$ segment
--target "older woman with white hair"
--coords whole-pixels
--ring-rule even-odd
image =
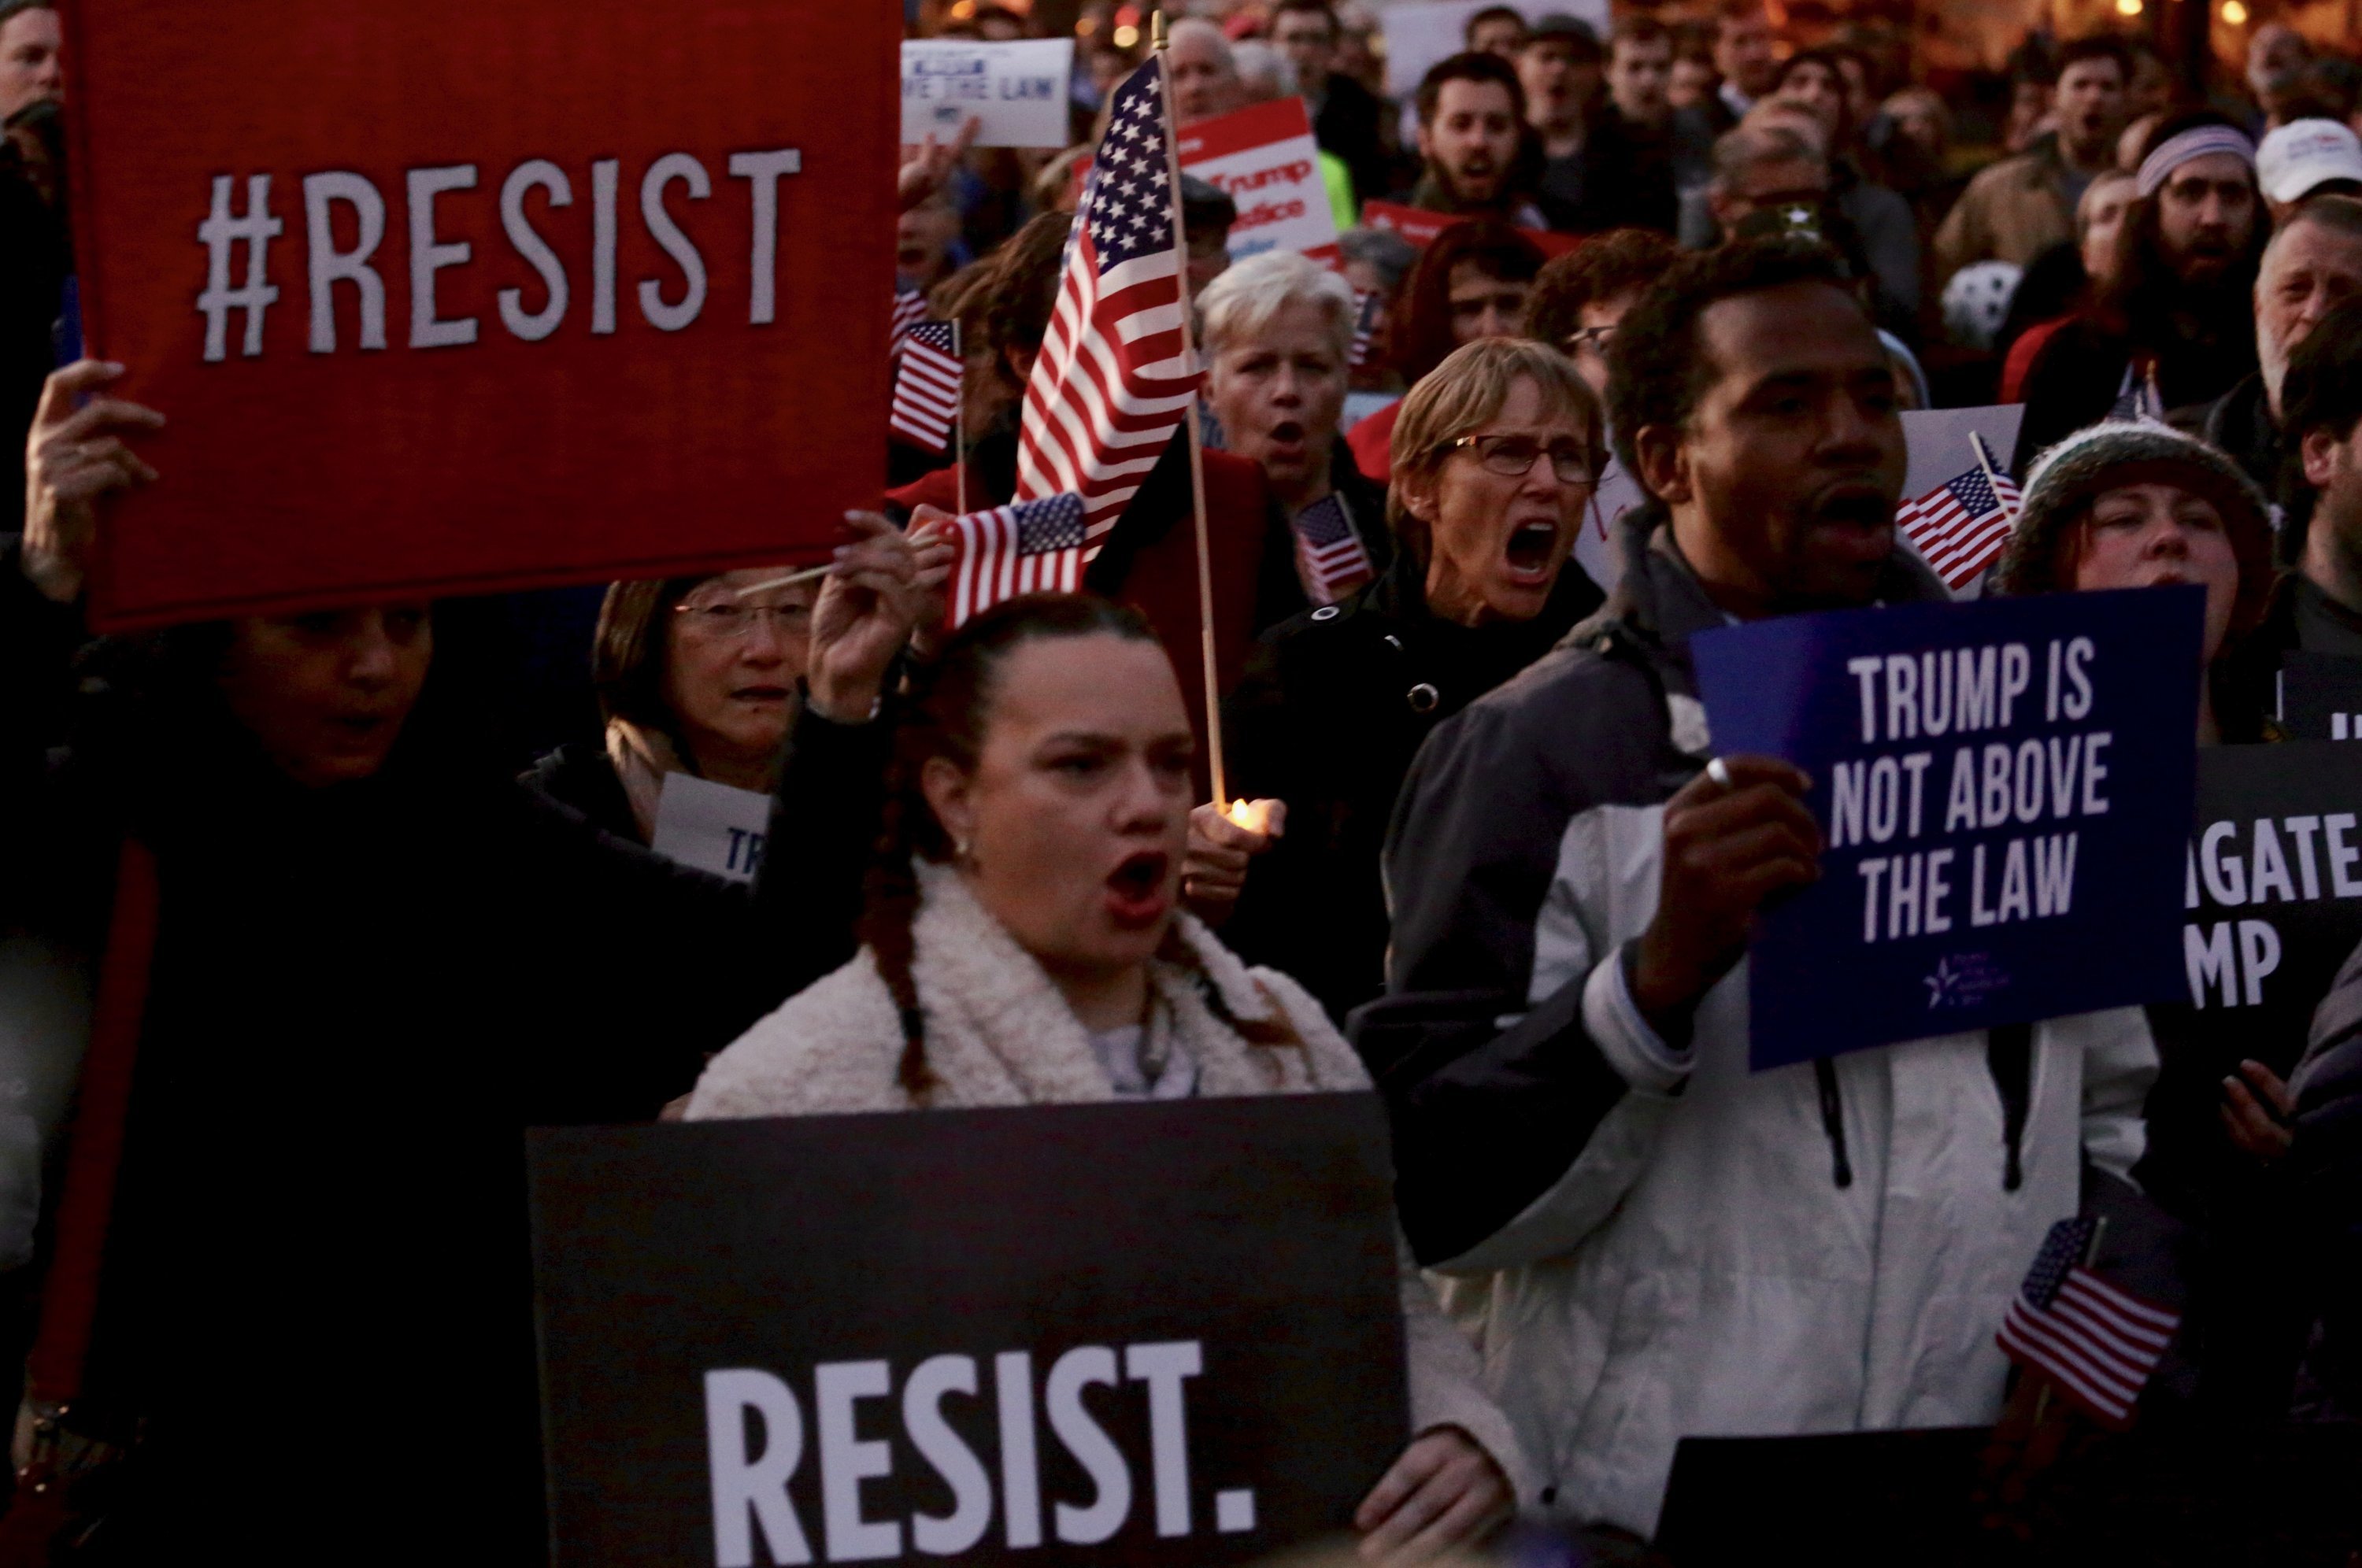
[[[1298,580],[1310,604],[1319,606],[1341,601],[1384,569],[1393,552],[1385,525],[1385,491],[1361,476],[1340,430],[1355,313],[1352,291],[1341,276],[1295,253],[1273,251],[1236,263],[1211,284],[1199,301],[1201,344],[1209,365],[1208,397],[1226,450],[1259,464],[1290,523]]]

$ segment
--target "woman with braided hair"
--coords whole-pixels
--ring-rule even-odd
[[[1193,736],[1172,666],[1141,616],[1087,595],[1034,595],[1010,600],[967,621],[923,674],[898,747],[898,779],[855,959],[781,1007],[710,1064],[687,1109],[690,1120],[1360,1089],[1368,1086],[1362,1066],[1309,994],[1282,974],[1244,966],[1177,904],[1190,807]],[[1356,1518],[1373,1557],[1417,1561],[1481,1539],[1510,1516],[1528,1472],[1504,1416],[1480,1388],[1476,1357],[1406,1261],[1404,1292],[1415,1437]]]

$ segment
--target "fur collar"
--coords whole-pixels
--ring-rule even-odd
[[[691,1099],[691,1118],[1101,1101],[1115,1096],[1082,1026],[1045,971],[978,902],[954,868],[922,863],[912,972],[925,1021],[927,1059],[935,1088],[915,1101],[898,1081],[903,1045],[898,1013],[869,952],[787,1003],[712,1062]],[[1194,965],[1152,961],[1151,982],[1181,1044],[1197,1063],[1201,1096],[1244,1095],[1367,1087],[1358,1060],[1309,996],[1284,976],[1248,968],[1194,918],[1184,914],[1176,931]],[[1280,1023],[1296,1037],[1294,1044],[1250,1044],[1208,1002],[1210,994],[1234,1020]]]

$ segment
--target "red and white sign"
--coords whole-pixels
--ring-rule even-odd
[[[1374,201],[1363,204],[1361,218],[1364,226],[1396,232],[1416,248],[1424,248],[1449,226],[1472,220],[1466,216],[1439,213],[1393,203]],[[1531,241],[1549,258],[1570,252],[1580,247],[1584,237],[1551,231],[1520,227],[1516,231]]]
[[[93,611],[108,626],[706,569],[822,556],[846,507],[874,503],[882,479],[899,27],[889,8],[808,0],[699,0],[664,8],[632,0],[413,0],[403,6],[85,0],[67,12],[79,251],[90,350],[129,367],[121,392],[166,412],[170,425],[140,445],[164,477],[106,513]]]
[[[1227,192],[1237,205],[1238,216],[1229,234],[1228,250],[1234,260],[1273,249],[1296,250],[1333,267],[1341,263],[1334,216],[1318,162],[1318,151],[1302,99],[1291,95],[1190,125],[1177,134],[1178,158],[1183,170]]]

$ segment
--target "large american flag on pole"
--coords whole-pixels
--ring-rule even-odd
[[[1896,509],[1896,525],[1950,590],[1957,591],[1978,577],[1996,557],[2007,540],[2023,502],[2017,485],[1985,460],[1981,443],[1972,434],[1981,459],[1979,465]]]
[[[2054,1224],[2018,1295],[2012,1299],[1997,1340],[2011,1359],[2047,1374],[2069,1398],[2107,1426],[2128,1426],[2138,1395],[2166,1351],[2180,1322],[2180,1315],[2113,1285],[2092,1271],[2083,1262],[2095,1236],[2095,1220],[2077,1218]]]
[[[1016,501],[1074,493],[1084,502],[1087,557],[1096,552],[1197,398],[1198,379],[1184,337],[1181,238],[1159,56],[1153,58],[1114,90],[1107,134],[1098,147],[1068,237],[1064,274],[1055,310],[1024,393]]]
[[[955,628],[975,614],[1007,598],[1035,591],[1075,591],[1080,587],[1086,505],[1078,495],[1063,494],[963,515],[953,521],[958,549],[947,602],[948,624]]]
[[[946,448],[958,414],[963,369],[956,323],[923,322],[911,328],[902,339],[889,421],[890,430],[923,449],[941,454]]]

